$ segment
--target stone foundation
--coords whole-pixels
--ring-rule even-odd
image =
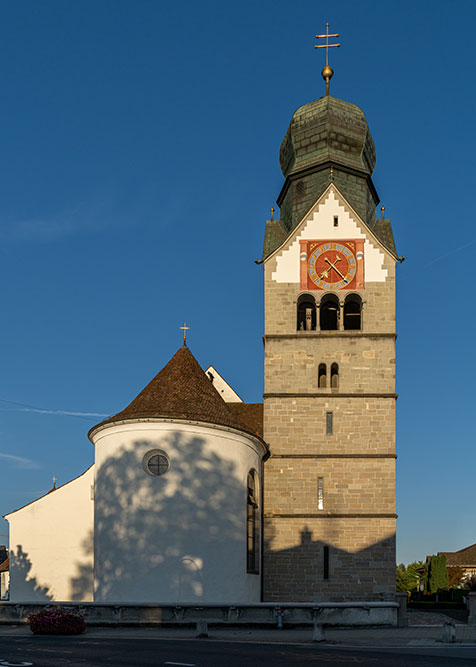
[[[333,603],[307,604],[303,603],[231,605],[205,605],[201,606],[189,605],[117,605],[58,603],[53,605],[5,602],[0,604],[0,624],[27,624],[28,615],[48,606],[59,606],[87,614],[86,623],[90,626],[138,626],[149,627],[194,625],[199,621],[206,621],[209,625],[224,626],[277,626],[277,611],[282,609],[284,627],[321,625],[328,626],[397,626],[398,603],[392,602],[368,602],[362,601],[351,603]]]

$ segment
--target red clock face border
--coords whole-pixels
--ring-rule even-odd
[[[300,289],[334,291],[364,289],[364,239],[334,239],[332,240],[300,240]]]

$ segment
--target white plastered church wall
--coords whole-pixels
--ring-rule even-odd
[[[155,419],[106,425],[90,434],[96,448],[95,513],[95,602],[200,602],[205,603],[256,602],[260,601],[260,577],[246,572],[246,518],[247,476],[250,469],[255,469],[260,476],[264,447],[258,439],[228,428],[204,424]],[[147,474],[144,469],[144,455],[153,450],[160,450],[169,458],[170,468],[166,474],[156,477]]]
[[[282,249],[277,251],[276,264],[276,269],[272,274],[272,279],[279,283],[300,283],[300,240],[323,239],[365,239],[364,246],[364,273],[366,282],[385,282],[388,272],[384,266],[385,256],[379,245],[370,232],[364,233],[365,226],[363,222],[350,214],[349,209],[341,200],[335,188],[331,185],[328,190],[314,206],[294,232],[291,244]],[[334,216],[338,217],[338,227],[334,226]]]
[[[6,516],[10,526],[10,582],[11,600],[15,602],[38,601],[93,601],[93,524],[94,504],[91,498],[91,488],[94,478],[94,466],[91,466],[84,474],[34,502]]]

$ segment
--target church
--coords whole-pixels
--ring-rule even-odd
[[[266,221],[262,259],[265,299],[263,404],[247,404],[214,368],[202,369],[186,342],[128,406],[89,430],[95,453],[93,466],[74,479],[5,517],[10,523],[11,601],[92,601],[100,603],[229,603],[394,600],[395,588],[395,339],[395,276],[398,257],[389,220],[377,215],[379,197],[372,180],[376,159],[375,146],[362,109],[354,104],[330,96],[329,87],[332,70],[327,64],[322,73],[326,86],[326,95],[297,109],[283,138],[279,158],[284,180],[277,202],[281,214]]]

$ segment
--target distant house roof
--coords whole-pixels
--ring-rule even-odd
[[[450,566],[455,566],[476,568],[476,544],[474,544],[465,548],[455,552],[439,552],[438,555],[446,555],[447,565]]]
[[[0,572],[4,572],[9,571],[9,557],[6,557],[8,558],[1,563],[0,564]]]
[[[222,398],[200,366],[187,346],[183,345],[172,358],[127,407],[120,412],[95,426],[89,432],[89,437],[95,429],[106,424],[126,420],[155,417],[171,418],[203,422],[230,427],[256,435],[256,430],[240,417]]]

